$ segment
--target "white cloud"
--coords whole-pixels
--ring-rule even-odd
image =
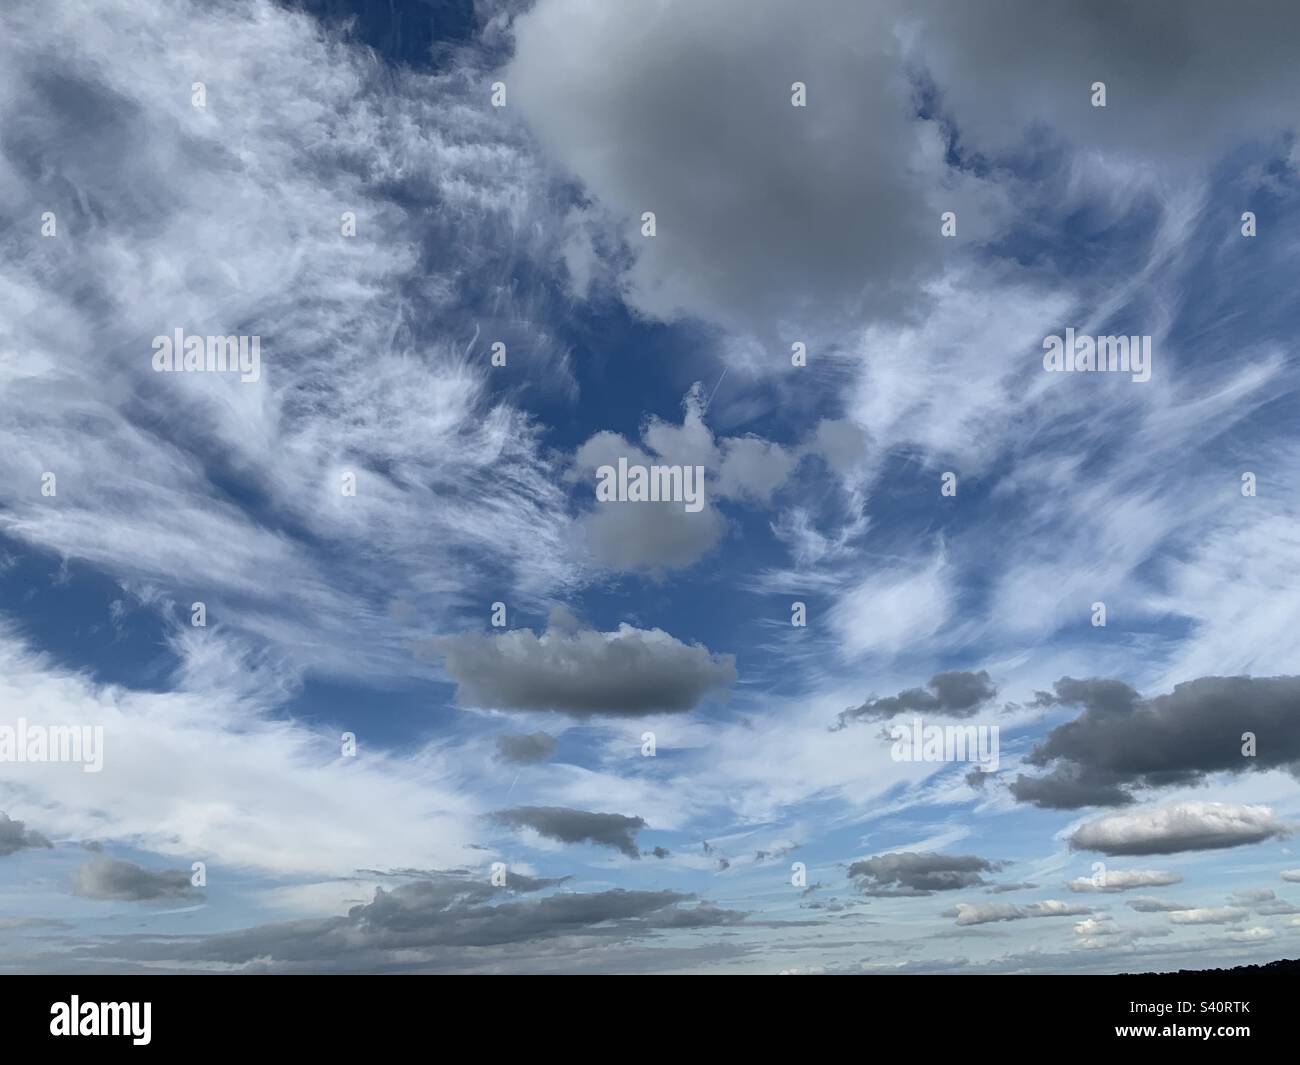
[[[1089,877],[1082,877],[1071,880],[1067,885],[1072,892],[1089,893],[1097,892],[1108,893],[1120,892],[1140,887],[1166,886],[1180,883],[1183,878],[1178,874],[1166,871],[1152,870],[1114,870],[1106,869],[1102,877],[1096,880]]]
[[[1249,915],[1249,911],[1240,907],[1227,906],[1215,908],[1195,908],[1168,912],[1168,920],[1174,924],[1217,924],[1230,923],[1244,919]]]
[[[178,603],[203,598],[214,615],[271,644],[305,668],[334,672],[346,647],[351,674],[390,675],[413,667],[384,603],[418,587],[418,616],[438,624],[476,600],[484,557],[520,603],[535,602],[578,580],[564,495],[525,415],[491,397],[485,348],[492,335],[524,328],[530,337],[527,366],[564,378],[564,354],[528,321],[542,308],[534,291],[502,292],[492,314],[473,318],[460,307],[463,286],[489,292],[513,269],[503,254],[549,261],[552,238],[564,229],[518,128],[477,103],[482,73],[466,67],[440,76],[407,71],[377,82],[365,50],[327,38],[313,19],[261,1],[222,6],[109,2],[88,22],[79,4],[15,5],[4,10],[0,186],[10,220],[56,211],[59,236],[47,240],[24,221],[0,264],[0,295],[15,312],[0,323],[0,377],[8,402],[0,430],[0,531],[38,549],[87,562],[120,579],[157,585]],[[262,378],[250,384],[216,374],[156,374],[151,367],[151,338],[180,328],[192,334],[259,334]],[[413,215],[396,189],[438,199],[437,215]],[[207,107],[191,107],[191,82],[207,78]],[[57,498],[40,495],[42,471],[57,475]],[[358,216],[356,237],[339,233],[345,209]],[[423,253],[453,234],[457,255]],[[358,477],[355,498],[341,492],[345,471]],[[51,147],[31,136],[37,127],[51,130]]]
[[[898,565],[870,575],[838,597],[830,618],[844,654],[850,657],[868,654],[895,654],[925,643],[937,634],[950,617],[954,602],[951,571],[943,550],[913,567]]]
[[[267,715],[267,705],[230,697],[221,687],[162,693],[99,686],[32,653],[7,632],[0,632],[0,706],[6,707],[5,724],[13,726],[21,715],[29,724],[103,726],[103,768],[87,774],[79,764],[11,763],[0,786],[0,808],[53,838],[127,841],[185,864],[201,859],[213,867],[246,867],[274,874],[306,873],[336,875],[371,866],[432,868],[479,864],[485,856],[475,849],[474,817],[481,811],[464,784],[453,748],[435,742],[398,756],[368,745],[359,718],[356,730],[363,735],[356,758],[343,757],[337,732]]]
[[[1234,847],[1289,835],[1291,829],[1267,807],[1196,801],[1184,801],[1104,815],[1079,826],[1070,837],[1071,847],[1121,855],[1162,854]]]

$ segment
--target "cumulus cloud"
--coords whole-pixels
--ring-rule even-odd
[[[1114,893],[1144,887],[1165,886],[1180,883],[1183,879],[1180,875],[1166,871],[1148,870],[1114,870],[1106,869],[1100,878],[1082,877],[1071,880],[1067,885],[1070,891],[1082,893]]]
[[[718,490],[723,498],[746,499],[759,503],[769,503],[774,492],[784,484],[797,463],[796,457],[780,445],[751,435],[746,437],[728,438],[722,442],[723,455],[718,477]]]
[[[530,734],[516,735],[501,735],[496,738],[498,756],[504,761],[522,765],[533,764],[544,761],[553,753],[558,743],[555,738],[544,732],[539,731]]]
[[[945,109],[978,149],[995,153],[1011,148],[1032,128],[1051,129],[1058,137],[1100,154],[1160,166],[1207,160],[1237,141],[1294,128],[1296,119],[1284,103],[1300,86],[1285,44],[1300,33],[1300,15],[1287,3],[1256,3],[1236,13],[1210,0],[1158,0],[1135,7],[1119,3],[1079,5],[1066,0],[1049,0],[1026,7],[1012,0],[956,10],[936,0],[914,6],[916,35],[909,56],[925,65],[943,95]],[[1090,85],[1104,80],[1110,97],[1105,110],[1089,106]],[[1067,54],[1058,54],[1052,43],[1066,38],[1074,43]],[[1033,94],[1020,91],[1026,83],[1036,86]],[[1014,36],[1001,31],[1014,20]]]
[[[184,869],[150,870],[129,861],[99,856],[82,865],[75,871],[73,879],[73,892],[80,896],[93,899],[127,901],[145,901],[175,899],[200,899],[204,896],[191,885],[191,871]]]
[[[1287,916],[1300,913],[1300,908],[1276,896],[1275,892],[1269,889],[1250,889],[1234,892],[1228,898],[1229,905],[1246,907],[1263,916]]]
[[[1275,892],[1269,889],[1247,889],[1234,892],[1228,899],[1234,905],[1252,905],[1269,902],[1276,898]]]
[[[1268,807],[1190,801],[1106,815],[1085,823],[1069,836],[1071,848],[1098,851],[1112,855],[1144,855],[1220,849],[1256,843],[1290,835],[1291,827],[1277,818]]]
[[[978,904],[960,903],[944,915],[955,917],[958,925],[966,926],[1043,917],[1076,916],[1092,913],[1090,907],[1049,899],[1023,906],[994,903],[982,903]]]
[[[613,569],[657,573],[688,567],[704,556],[719,542],[727,525],[717,507],[709,477],[716,468],[717,452],[710,431],[702,424],[696,392],[694,403],[688,405],[685,425],[671,434],[660,432],[661,444],[671,445],[675,460],[641,449],[611,431],[594,434],[574,455],[574,478],[588,487],[594,500],[596,472],[602,465],[617,469],[621,458],[630,466],[675,465],[705,467],[705,482],[700,487],[702,509],[687,511],[683,501],[595,502],[578,520],[585,542],[595,560]]]
[[[824,419],[819,422],[809,449],[821,458],[837,474],[847,477],[859,472],[867,453],[868,442],[866,434],[861,426],[848,419]]]
[[[971,855],[951,855],[932,853],[895,852],[853,862],[847,872],[864,894],[883,897],[896,896],[926,896],[939,892],[986,885],[982,874],[999,871],[1007,863]]]
[[[1079,717],[1052,730],[1025,759],[1028,765],[1051,768],[1043,777],[1018,776],[1010,788],[1018,800],[1052,808],[1073,808],[1088,805],[1125,805],[1134,801],[1133,790],[1192,784],[1219,770],[1236,773],[1282,768],[1295,772],[1300,765],[1300,676],[1264,677],[1204,677],[1176,685],[1170,693],[1146,699],[1126,684],[1113,680],[1059,679],[1043,705],[1082,706]],[[1253,757],[1242,757],[1242,735],[1248,732],[1262,738]]]
[[[621,458],[630,466],[662,465],[703,468],[702,507],[687,511],[682,501],[596,502],[579,520],[588,546],[597,561],[619,570],[658,572],[687,567],[702,557],[721,539],[727,524],[716,505],[721,500],[765,506],[786,482],[799,461],[796,453],[778,444],[753,435],[717,439],[704,421],[705,402],[698,382],[683,398],[683,419],[680,426],[652,416],[641,429],[641,447],[608,430],[594,434],[575,451],[570,477],[594,492],[597,470],[604,465],[616,469]]]
[[[636,844],[636,833],[647,824],[643,818],[609,813],[596,813],[560,807],[518,807],[493,813],[493,818],[503,824],[518,828],[528,828],[545,837],[568,843],[589,842],[613,848],[634,859],[641,857]]]
[[[948,671],[934,675],[923,688],[908,689],[895,696],[871,697],[859,706],[847,709],[839,714],[837,729],[859,721],[879,721],[905,713],[927,714],[936,716],[969,717],[997,694],[987,672]]]
[[[1142,913],[1171,912],[1189,909],[1185,905],[1178,903],[1173,903],[1151,896],[1138,896],[1126,901],[1127,906],[1136,911]]]
[[[945,911],[945,915],[956,917],[956,924],[964,926],[1023,919],[1024,915],[1020,907],[1010,904],[998,904],[992,903],[982,904],[960,903],[950,911]]]
[[[1288,4],[1253,4],[1246,18],[1211,2],[1087,5],[1051,0],[1025,11],[1017,0],[957,10],[938,2],[811,0],[796,9],[776,0],[667,1],[634,13],[607,11],[582,0],[542,0],[515,22],[516,51],[505,75],[524,116],[548,152],[579,179],[596,204],[582,219],[603,218],[629,251],[608,261],[623,268],[613,282],[635,308],[658,319],[694,315],[764,339],[783,336],[782,325],[815,321],[831,332],[856,316],[900,316],[915,308],[927,281],[948,261],[937,232],[941,211],[958,213],[961,241],[984,246],[1015,220],[1006,191],[1016,170],[998,168],[1021,152],[1074,151],[1078,165],[1162,172],[1188,162],[1204,163],[1233,145],[1295,129],[1290,102],[1300,84],[1286,46],[1300,27]],[[1109,107],[1090,106],[1091,85],[1100,79],[1108,86]],[[791,107],[790,90],[795,81],[807,84],[807,108]],[[725,67],[700,41],[727,39]],[[657,213],[657,236],[639,236],[644,211]],[[1060,55],[1063,38],[1076,43]]]
[[[1215,908],[1199,908],[1176,910],[1168,913],[1168,920],[1174,924],[1219,924],[1232,923],[1245,919],[1249,914],[1247,908],[1228,906]]]
[[[1270,940],[1276,937],[1276,931],[1264,926],[1254,926],[1249,928],[1228,933],[1226,938],[1232,941],[1249,943]]]
[[[0,858],[28,848],[52,848],[52,842],[41,834],[26,828],[24,822],[11,819],[5,812],[0,812]]]
[[[685,644],[660,629],[639,629],[624,623],[610,633],[577,626],[569,612],[553,609],[547,629],[540,636],[525,628],[490,635],[474,633],[432,638],[416,646],[422,654],[444,658],[447,674],[458,684],[457,700],[466,705],[512,710],[554,710],[580,718],[595,715],[629,716],[690,711],[708,696],[724,692],[737,680],[733,655],[713,654],[699,644]]]
[[[1030,917],[1046,916],[1073,916],[1083,913],[1091,912],[1090,907],[1073,904],[1059,900],[1045,900],[1024,907]]]
[[[1117,783],[1104,781],[1076,766],[1068,765],[1056,767],[1042,776],[1027,776],[1019,773],[1009,787],[1016,800],[1051,809],[1074,809],[1087,806],[1119,806],[1131,804],[1136,799]]]
[[[625,298],[642,313],[659,318],[697,316],[775,343],[782,323],[820,322],[831,328],[864,311],[896,313],[915,299],[919,279],[943,262],[937,220],[942,209],[969,210],[972,238],[986,232],[1006,204],[993,181],[944,162],[946,137],[939,121],[919,119],[898,30],[885,7],[816,0],[797,10],[773,0],[695,4],[683,1],[618,14],[577,0],[545,0],[515,22],[516,53],[506,74],[526,119],[548,151],[580,179],[635,254],[621,284]],[[809,85],[809,108],[791,108],[790,85],[798,79]],[[728,40],[726,69],[696,41]],[[639,238],[641,214],[649,209],[657,215],[657,236]],[[561,68],[549,60],[559,48],[567,57]]]

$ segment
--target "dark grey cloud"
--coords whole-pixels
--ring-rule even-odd
[[[10,855],[20,850],[34,848],[52,848],[52,842],[40,833],[27,829],[24,822],[11,819],[6,813],[0,811],[0,857]]]
[[[683,502],[593,502],[578,520],[584,542],[596,561],[615,570],[645,572],[658,577],[671,570],[689,567],[707,554],[726,532],[727,523],[714,504],[724,498],[766,502],[787,476],[796,461],[781,448],[766,441],[744,438],[717,439],[705,421],[706,399],[698,382],[684,395],[681,425],[652,418],[641,428],[642,447],[611,431],[596,432],[575,451],[569,477],[582,486],[594,486],[600,467],[617,468],[620,461],[647,467],[659,464],[704,468],[706,483],[697,486],[699,508],[687,511]]]
[[[640,857],[634,836],[646,824],[643,818],[609,813],[596,813],[561,807],[542,807],[526,806],[500,811],[492,815],[495,820],[510,827],[529,827],[543,836],[567,843],[589,842],[614,848],[634,859]]]
[[[555,738],[544,732],[538,731],[530,734],[510,735],[501,735],[495,738],[500,760],[520,765],[535,764],[546,760],[556,749],[558,742]]]
[[[1049,770],[1039,777],[1018,775],[1010,790],[1018,800],[1049,808],[1069,809],[1092,805],[1121,806],[1134,802],[1136,790],[1196,784],[1212,773],[1285,768],[1294,774],[1300,766],[1300,676],[1260,678],[1240,677],[1204,677],[1176,685],[1172,691],[1146,700],[1126,684],[1113,680],[1062,678],[1044,701],[1053,705],[1082,707],[1080,716],[1053,729],[1026,757],[1026,764]],[[1244,756],[1242,736],[1248,732],[1256,736],[1255,756]]]
[[[656,318],[700,317],[767,340],[789,323],[817,323],[832,333],[847,322],[917,311],[931,279],[953,259],[937,237],[939,212],[952,209],[960,218],[959,240],[983,247],[1015,222],[1006,189],[1016,187],[1011,157],[1061,150],[1065,165],[1038,168],[1075,196],[1086,163],[1143,165],[1145,170],[1206,162],[1233,145],[1294,131],[1300,81],[1291,44],[1300,34],[1300,12],[1286,1],[1226,5],[1213,0],[990,1],[955,5],[947,0],[805,0],[796,6],[780,0],[667,0],[632,11],[574,0],[540,0],[515,22],[516,51],[505,75],[518,106],[547,153],[578,178],[625,246],[608,260],[621,268],[617,290],[635,309]],[[808,107],[792,108],[789,94],[794,81],[807,83]],[[639,236],[641,213],[657,212],[657,236]],[[1091,85],[1106,82],[1107,108],[1090,106]],[[702,42],[726,39],[725,57]]]
[[[741,925],[747,916],[672,890],[559,893],[536,899],[500,901],[486,876],[436,874],[427,880],[403,883],[391,889],[378,888],[371,902],[352,907],[344,917],[279,922],[211,936],[176,937],[154,936],[124,937],[90,946],[89,953],[109,958],[197,965],[215,962],[246,966],[252,971],[291,972],[334,971],[522,971],[570,972],[608,968],[611,944],[618,944],[621,969],[624,947],[653,942],[662,931]],[[649,953],[667,966],[676,955],[667,948]],[[655,963],[643,958],[639,964],[650,969]]]
[[[625,716],[690,711],[709,695],[724,692],[737,680],[733,655],[713,654],[700,644],[686,644],[659,629],[640,630],[624,623],[608,634],[577,626],[567,611],[553,611],[547,631],[540,636],[524,628],[491,635],[472,633],[431,639],[418,646],[422,653],[445,658],[446,673],[458,684],[457,699],[461,704],[511,710],[557,711],[579,717],[598,715]]]
[[[1048,773],[1035,778],[1019,773],[1009,788],[1016,800],[1051,809],[1075,809],[1088,806],[1124,806],[1137,800],[1112,779],[1105,779],[1103,774],[1086,771],[1075,765],[1058,766]]]
[[[1144,913],[1169,912],[1184,910],[1189,908],[1186,904],[1182,903],[1165,901],[1153,896],[1138,896],[1126,901],[1126,905],[1137,912]]]
[[[80,866],[73,875],[73,893],[86,898],[125,901],[143,901],[173,899],[200,899],[204,896],[192,887],[190,871],[182,869],[150,870],[129,861],[99,856]]]
[[[969,216],[972,236],[990,231],[988,220],[1004,204],[993,181],[945,162],[944,133],[938,121],[920,120],[897,29],[886,6],[841,0],[806,0],[798,6],[771,0],[685,0],[627,9],[560,0],[544,0],[515,22],[516,53],[505,75],[525,118],[548,153],[578,178],[630,250],[619,293],[638,311],[655,318],[700,317],[769,341],[783,338],[783,323],[816,323],[829,333],[869,312],[890,314],[911,306],[923,290],[922,279],[943,266],[945,250],[938,235],[939,212],[951,208]],[[791,84],[804,80],[810,95],[807,109],[791,107]],[[639,233],[642,211],[657,212],[657,236],[646,240]],[[725,57],[701,42],[727,40]]]
[[[662,912],[694,897],[671,891],[611,891],[596,893],[557,893],[541,899],[483,905],[496,892],[488,883],[449,879],[411,882],[389,890],[378,888],[372,902],[351,908],[347,922],[377,935],[379,939],[408,940],[413,945],[432,942],[483,945],[516,941],[557,934],[563,930],[631,918],[652,918],[655,928],[671,925],[682,919]],[[737,921],[744,915],[711,907],[697,920],[696,924]]]
[[[533,893],[561,885],[573,879],[570,875],[548,878],[541,877],[537,878],[507,870],[505,886],[507,890],[528,893]]]
[[[880,721],[905,713],[929,714],[937,716],[964,717],[970,716],[995,696],[997,691],[987,672],[948,671],[934,675],[924,688],[911,688],[893,696],[868,698],[862,705],[841,711],[833,729],[837,730],[859,721]]]
[[[1229,848],[1290,836],[1292,827],[1280,820],[1266,807],[1203,802],[1183,802],[1108,814],[1081,824],[1069,838],[1072,849],[1092,850],[1111,855],[1149,855]]]
[[[900,896],[926,896],[939,892],[986,885],[982,874],[999,871],[1008,863],[969,855],[949,855],[933,853],[895,852],[853,862],[847,874],[864,894],[883,897]]]
[[[685,511],[681,503],[663,502],[638,502],[634,503],[600,503],[585,514],[581,523],[584,539],[594,558],[612,568],[625,571],[645,571],[652,574],[689,567],[707,554],[718,542],[726,530],[726,523],[719,511],[710,505],[695,513]]]
[[[916,14],[911,58],[923,65],[944,99],[942,105],[972,146],[993,154],[1019,144],[1030,129],[1051,130],[1055,137],[1097,153],[1155,164],[1203,161],[1236,142],[1295,128],[1296,117],[1288,104],[1300,89],[1291,45],[1300,33],[1300,10],[1284,0],[1253,0],[1236,8],[1208,0],[1152,0],[1136,5],[1114,0],[1081,4],[1068,0],[1043,0],[1030,4],[1009,0],[954,6],[939,0],[907,4]],[[1107,83],[1108,107],[1093,109],[1088,102],[1093,81]],[[1072,42],[1066,55],[1052,45],[1063,39]]]

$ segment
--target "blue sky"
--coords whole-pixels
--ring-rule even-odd
[[[17,971],[1113,972],[1263,962],[1298,950],[1300,708],[1295,327],[1297,16],[1284,4],[952,4],[666,0],[627,7],[568,0],[387,4],[18,0],[0,18],[0,726],[102,728],[104,765],[0,760],[0,966]],[[704,505],[597,501],[597,468],[618,460],[704,468]],[[1066,333],[1150,337],[1150,376],[1045,372],[1044,340]],[[260,375],[154,372],[154,337],[259,336]],[[933,727],[997,729],[996,772],[961,761],[898,761],[888,730],[919,715]]]

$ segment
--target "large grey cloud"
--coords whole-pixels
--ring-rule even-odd
[[[1182,802],[1168,805],[1107,814],[1082,824],[1069,837],[1071,848],[1098,851],[1112,855],[1145,855],[1223,849],[1291,835],[1291,826],[1280,820],[1267,807],[1206,802]]]
[[[191,872],[185,869],[151,870],[128,861],[99,856],[77,868],[73,878],[73,893],[86,898],[125,901],[143,901],[173,899],[198,899],[204,896],[191,885]]]
[[[938,716],[969,717],[997,694],[987,672],[948,671],[934,675],[924,688],[907,689],[894,696],[872,697],[859,706],[844,710],[838,716],[836,730],[858,721],[878,721],[905,713],[929,714]]]
[[[1294,128],[1297,117],[1293,105],[1300,83],[1292,47],[1300,32],[1300,10],[1286,0],[1250,0],[1230,7],[1212,0],[1151,0],[1137,5],[1118,0],[1043,0],[1033,3],[1003,0],[964,6],[925,0],[916,9],[913,58],[925,64],[963,136],[983,151],[997,152],[1016,145],[1031,129],[1050,129],[1079,148],[1152,163],[1202,161],[1237,142]],[[1107,84],[1107,108],[1092,108],[1090,99],[1093,81]]]
[[[883,897],[896,896],[927,896],[937,892],[986,885],[982,873],[995,872],[1005,867],[1006,863],[970,855],[950,855],[934,853],[895,852],[853,862],[847,872],[864,894]]]
[[[0,811],[0,856],[7,856],[20,850],[32,848],[52,848],[52,842],[40,833],[27,829],[24,822],[11,819],[6,813]]]
[[[1138,162],[1151,166],[1207,161],[1234,144],[1293,129],[1299,80],[1290,44],[1300,32],[1300,14],[1285,0],[1228,5],[1206,0],[992,2],[956,5],[940,0],[808,0],[796,6],[779,0],[672,0],[629,8],[569,0],[541,0],[516,23],[516,54],[505,74],[515,102],[546,149],[579,179],[627,238],[635,260],[618,281],[630,304],[653,316],[696,315],[763,336],[787,326],[828,330],[857,314],[906,313],[961,241],[980,243],[1018,221],[989,178],[1013,152],[1067,144],[1081,161]],[[939,239],[938,216],[944,209],[958,212],[960,242]],[[644,210],[657,212],[658,236],[642,239],[636,226]],[[793,81],[807,82],[808,107],[790,106]],[[1093,82],[1107,84],[1107,107],[1090,106]]]
[[[165,962],[183,967],[219,962],[256,971],[289,972],[334,971],[522,971],[568,972],[608,968],[611,944],[623,950],[641,942],[649,946],[661,931],[741,925],[746,914],[699,901],[694,895],[670,890],[560,893],[534,899],[500,899],[503,889],[493,888],[487,876],[440,873],[390,889],[378,888],[372,901],[352,907],[346,916],[273,923],[216,935],[126,937],[81,948],[82,955],[114,961]],[[670,949],[650,950],[639,965],[669,965],[679,957]]]
[[[733,655],[713,654],[699,644],[685,644],[660,629],[639,629],[626,624],[609,633],[579,627],[566,611],[553,611],[547,631],[540,635],[523,628],[492,635],[473,633],[429,639],[418,646],[422,653],[444,657],[447,673],[458,684],[457,699],[463,704],[509,710],[553,710],[579,717],[595,715],[634,716],[654,713],[690,711],[709,695],[725,691],[737,678]]]
[[[949,208],[968,212],[972,237],[984,231],[999,202],[991,183],[944,162],[944,134],[938,122],[922,120],[888,6],[815,0],[796,6],[774,0],[730,0],[617,7],[566,0],[544,0],[516,22],[516,54],[505,75],[516,103],[545,147],[582,181],[632,244],[636,256],[622,286],[631,305],[652,316],[696,315],[773,339],[781,323],[801,324],[801,335],[827,328],[862,309],[894,310],[916,298],[919,279],[943,261],[938,215]],[[638,236],[642,211],[656,211],[658,234],[649,240]],[[791,107],[791,84],[799,80],[810,86],[808,108]]]
[[[1020,801],[1051,809],[1074,809],[1087,806],[1120,806],[1135,802],[1134,798],[1117,783],[1097,779],[1097,774],[1086,772],[1075,765],[1058,766],[1043,776],[1027,776],[1019,773],[1010,786],[1011,793]]]
[[[1010,790],[1018,800],[1052,808],[1074,808],[1090,805],[1117,806],[1133,803],[1135,790],[1196,783],[1215,771],[1239,772],[1283,768],[1295,773],[1300,764],[1300,677],[1204,677],[1176,685],[1171,692],[1147,699],[1120,681],[1060,679],[1052,692],[1041,697],[1042,704],[1083,707],[1079,717],[1053,729],[1026,757],[1025,763],[1050,770],[1041,776],[1018,775]],[[1249,731],[1256,736],[1255,754],[1244,756],[1242,736]]]
[[[546,837],[568,843],[589,842],[614,848],[632,858],[639,858],[635,835],[646,823],[643,818],[609,813],[597,813],[561,807],[530,807],[513,808],[495,813],[493,818],[505,825],[530,828]]]

